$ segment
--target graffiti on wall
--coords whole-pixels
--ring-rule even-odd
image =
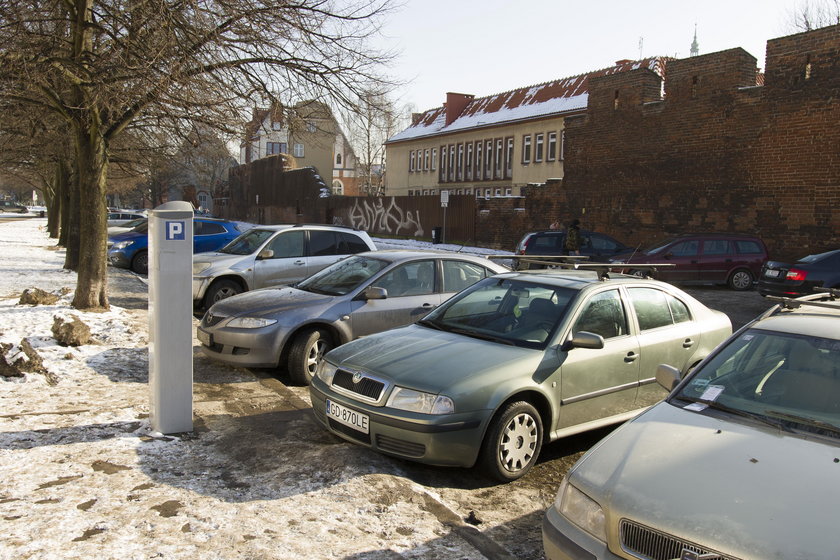
[[[395,197],[390,197],[390,202],[386,208],[383,197],[369,198],[357,199],[352,207],[348,212],[348,218],[352,226],[371,232],[420,237],[424,236],[424,230],[420,221],[419,211],[403,211],[396,202]]]

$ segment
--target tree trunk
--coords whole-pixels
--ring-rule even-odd
[[[81,210],[80,205],[80,188],[78,171],[65,175],[63,187],[66,193],[64,200],[65,211],[62,216],[64,239],[63,245],[66,249],[64,269],[77,271],[79,266],[81,238],[80,225]],[[72,167],[78,167],[77,163]]]
[[[107,210],[105,192],[107,172],[107,141],[95,131],[87,130],[80,126],[76,136],[76,146],[78,166],[77,179],[81,212],[78,219],[80,235],[86,242],[80,246],[77,284],[72,306],[78,309],[108,308],[106,247],[107,243]]]

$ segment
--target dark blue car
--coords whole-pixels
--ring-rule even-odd
[[[767,261],[762,269],[758,282],[757,290],[763,296],[797,297],[814,292],[815,288],[840,288],[840,249],[817,254],[809,255],[793,263],[774,261]]]
[[[110,236],[108,240],[108,260],[113,266],[130,269],[139,274],[147,274],[148,268],[148,223],[146,222],[130,231]],[[194,217],[194,253],[214,251],[222,247],[252,226],[245,223],[212,218]]]

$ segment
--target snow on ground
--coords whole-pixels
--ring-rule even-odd
[[[118,307],[117,302],[144,301],[145,287],[133,273],[112,270],[109,278],[112,306],[106,313],[81,312],[70,307],[76,275],[61,268],[65,254],[45,233],[46,220],[37,217],[0,224],[0,342],[17,345],[26,337],[38,351],[53,380],[34,372],[19,378],[0,378],[0,559],[117,558],[218,559],[307,558],[387,559],[398,558],[542,558],[538,522],[560,479],[550,481],[550,489],[519,486],[516,492],[483,487],[470,479],[470,471],[433,469],[384,457],[328,435],[313,422],[306,388],[288,388],[272,376],[216,365],[196,354],[194,366],[194,432],[167,436],[150,433],[147,348],[148,332],[145,305]],[[59,346],[50,329],[55,316],[77,317],[90,326],[96,342],[76,349]],[[17,304],[23,289],[35,287],[64,295],[55,305],[33,306]],[[477,528],[463,522],[474,509],[485,522]],[[510,539],[511,544],[501,549],[493,539]]]

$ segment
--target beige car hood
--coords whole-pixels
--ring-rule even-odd
[[[621,427],[590,451],[573,469],[569,481],[601,504],[606,512],[610,542],[618,543],[618,523],[624,518],[717,551],[744,559],[812,560],[840,558],[840,449],[838,441],[815,437],[805,438],[785,433],[771,427],[713,417],[708,413],[691,412],[663,402]]]

